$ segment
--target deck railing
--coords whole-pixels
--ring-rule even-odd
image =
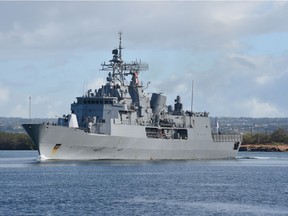
[[[212,134],[212,139],[213,137],[214,142],[241,142],[242,140],[242,134]]]

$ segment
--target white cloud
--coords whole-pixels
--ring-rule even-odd
[[[243,108],[246,112],[248,116],[257,117],[283,117],[283,114],[285,115],[286,114],[282,113],[279,111],[277,107],[273,106],[272,104],[268,102],[262,101],[256,98],[250,98],[252,99],[248,99],[241,104],[239,104],[240,108]]]
[[[36,105],[43,104],[49,101],[52,101],[48,99],[50,98],[46,96],[34,96],[36,97],[31,97],[31,101],[32,105]]]
[[[117,31],[122,30],[130,41],[138,47],[145,47],[149,44],[155,47],[166,48],[178,48],[179,46],[188,48],[207,49],[219,48],[223,45],[236,42],[235,38],[247,33],[247,30],[251,31],[255,31],[255,26],[250,27],[250,22],[256,19],[259,23],[258,16],[250,16],[264,3],[258,2],[251,2],[247,3],[239,2],[234,2],[230,3],[224,2],[135,2],[69,2],[69,5],[65,2],[26,2],[17,4],[1,3],[7,7],[2,7],[3,26],[8,26],[0,32],[0,44],[5,47],[18,48],[25,47],[44,48],[48,50],[52,48],[56,49],[63,48],[80,48],[97,47],[98,49],[111,40]],[[18,10],[20,13],[16,16],[7,15],[4,11],[12,8],[16,14]],[[281,10],[278,7],[273,10]],[[107,17],[107,11],[111,12]]]
[[[86,90],[88,89],[92,89],[92,90],[100,88],[101,86],[106,84],[106,79],[105,81],[104,77],[99,77],[101,78],[97,78],[93,80],[88,82],[87,85]]]
[[[0,102],[7,102],[9,100],[10,92],[8,88],[2,87],[0,85]]]
[[[54,102],[49,104],[45,109],[46,110],[42,110],[47,114],[45,115],[49,118],[53,118],[61,116],[64,114],[65,114],[63,109],[62,111],[62,109],[63,105],[66,106],[68,107],[66,108],[70,108],[68,104],[63,104],[64,103],[61,101],[54,101]]]
[[[264,75],[256,77],[256,83],[260,85],[264,85],[269,83],[271,81],[271,77],[270,77],[266,75]]]
[[[183,104],[190,107],[191,89],[191,81],[195,80],[195,108],[204,109],[218,115],[258,115],[260,107],[264,107],[262,115],[282,115],[279,111],[287,109],[288,103],[281,95],[285,92],[288,80],[287,42],[278,39],[279,34],[288,32],[287,2],[267,2],[263,1],[235,2],[208,1],[200,2],[180,2],[176,1],[158,2],[87,2],[0,2],[0,64],[6,84],[14,91],[0,86],[0,102],[7,102],[14,98],[24,98],[22,108],[27,106],[27,95],[32,95],[33,111],[37,116],[59,114],[68,107],[75,96],[76,89],[82,89],[84,80],[89,80],[85,85],[85,90],[98,88],[105,83],[105,73],[95,73],[102,61],[109,60],[111,50],[118,45],[118,30],[123,31],[124,58],[132,53],[146,54],[147,59],[142,59],[150,64],[151,70],[140,75],[140,79],[150,77],[151,85],[148,91],[163,92],[171,103],[176,95],[181,95]],[[19,113],[21,108],[15,101],[7,106],[6,113],[10,112],[9,108],[15,106]],[[58,100],[63,103],[52,106]],[[103,56],[103,49],[109,57]],[[245,105],[243,109],[239,108],[241,104]],[[282,35],[283,40],[288,35]]]
[[[28,118],[29,116],[29,108],[28,106],[26,107],[23,106],[23,104],[15,104],[17,105],[13,106],[13,108],[9,110],[9,117],[24,117]]]

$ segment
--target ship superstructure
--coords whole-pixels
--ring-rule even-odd
[[[24,128],[39,148],[39,154],[50,159],[79,159],[83,160],[104,159],[138,159],[143,160],[156,159],[199,159],[232,158],[236,156],[242,140],[241,134],[211,134],[210,119],[207,112],[200,112],[184,111],[180,96],[176,96],[174,107],[166,104],[166,96],[159,93],[154,93],[150,96],[145,90],[149,83],[144,86],[139,80],[140,71],[148,70],[148,64],[136,60],[130,63],[124,62],[122,58],[122,37],[119,33],[119,47],[112,50],[112,59],[107,63],[101,63],[101,70],[107,72],[106,84],[95,90],[89,89],[82,97],[77,97],[75,102],[71,104],[71,113],[58,119],[57,125],[35,124],[24,124]]]

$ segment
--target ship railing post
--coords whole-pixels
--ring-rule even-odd
[[[242,140],[242,134],[212,134],[212,138],[214,142],[237,142]]]

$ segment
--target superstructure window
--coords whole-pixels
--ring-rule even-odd
[[[167,139],[184,139],[184,140],[188,139],[188,134],[186,129],[174,129],[166,127],[158,128],[150,127],[152,128],[149,127],[145,128],[147,138]]]

